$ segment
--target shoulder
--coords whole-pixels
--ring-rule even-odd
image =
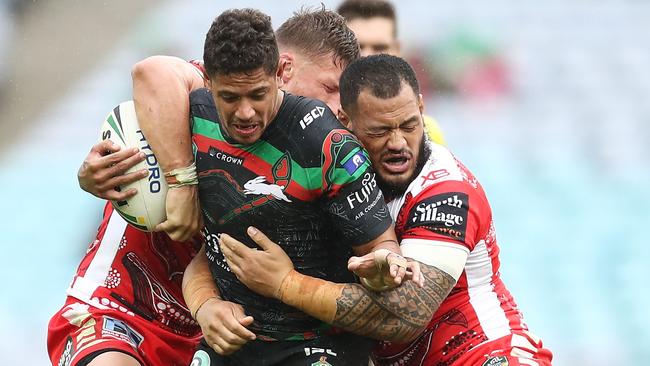
[[[343,129],[342,125],[338,120],[335,115],[325,103],[319,100],[285,93],[285,101],[280,112],[282,118],[286,120],[288,127],[292,129],[292,134],[297,141],[308,142],[323,142],[333,129]]]
[[[335,160],[332,154],[336,156],[347,153],[360,146],[355,136],[342,125],[326,104],[318,100],[299,96],[294,96],[286,92],[285,96],[286,100],[283,104],[280,114],[284,131],[289,137],[301,154],[312,166],[324,164],[331,160]]]
[[[469,183],[467,170],[453,154],[444,146],[428,141],[427,148],[430,152],[429,158],[420,172],[409,186],[407,191],[413,196],[417,196],[435,186],[443,182],[456,182],[457,184],[464,185],[464,183]]]
[[[201,88],[196,90],[195,90],[190,93],[190,117],[194,118],[198,118],[205,119],[212,121],[218,121],[218,116],[212,95],[209,89],[205,88]]]
[[[479,183],[469,170],[446,148],[437,144],[429,143],[431,154],[429,159],[420,173],[411,184],[402,198],[399,219],[406,229],[416,227],[424,226],[438,230],[441,234],[464,240],[468,221],[476,222],[491,217],[491,210],[484,192]]]
[[[192,67],[193,65],[193,71],[205,82],[207,79],[207,73],[204,64],[203,60],[189,60],[188,62]]]
[[[210,106],[214,107],[214,101],[211,93],[208,88],[200,88],[191,92],[189,97],[191,106],[196,105],[203,105]]]

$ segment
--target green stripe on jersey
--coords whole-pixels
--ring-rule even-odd
[[[209,120],[198,117],[193,117],[193,133],[202,135],[208,138],[226,143],[233,147],[250,153],[272,166],[285,154],[264,140],[260,140],[250,145],[246,145],[227,142],[221,132],[219,124]],[[322,172],[320,167],[305,168],[301,166],[292,159],[291,161],[292,167],[292,175],[291,179],[307,190],[313,190],[322,189],[321,179],[322,177]]]

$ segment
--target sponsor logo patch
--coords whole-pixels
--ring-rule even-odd
[[[465,239],[467,224],[467,214],[469,210],[467,194],[460,192],[451,192],[429,197],[417,203],[410,211],[405,226],[406,229],[417,227],[424,227],[432,231],[452,238],[458,240],[464,241]]]
[[[63,353],[62,353],[58,363],[58,366],[69,366],[71,362],[73,350],[73,342],[70,336],[68,338],[65,345]]]
[[[359,151],[343,162],[341,164],[350,175],[352,175],[362,166],[363,166],[367,159],[365,155],[361,149]]]
[[[120,320],[105,316],[102,331],[102,336],[109,336],[130,343],[133,347],[138,348],[144,339],[144,337],[134,330],[124,322]]]
[[[504,356],[495,356],[497,357],[492,357],[486,360],[482,365],[483,366],[508,366],[509,364],[507,358]]]
[[[423,181],[422,180],[421,186],[423,187],[429,183],[433,183],[439,179],[443,178],[450,175],[450,173],[445,169],[440,169],[438,170],[430,171],[425,175],[419,176],[421,177]]]
[[[304,116],[300,122],[300,124],[303,130],[315,120],[318,118],[323,116],[325,109],[324,107],[317,106],[314,108]]]
[[[208,150],[209,155],[217,160],[236,165],[243,165],[243,163],[245,159],[243,158],[234,156],[230,154],[224,152],[214,147],[210,147]]]

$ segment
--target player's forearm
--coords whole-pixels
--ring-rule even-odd
[[[189,166],[193,160],[189,122],[189,92],[201,84],[202,80],[194,70],[192,65],[178,58],[163,56],[154,56],[139,62],[132,68],[133,90],[133,97],[140,126],[150,145],[163,171],[168,172],[174,169]]]
[[[182,287],[183,296],[192,316],[195,317],[200,307],[208,300],[212,298],[219,298],[219,293],[211,273],[205,252],[205,247],[202,247],[201,249],[189,264],[185,270],[183,278]]]
[[[397,288],[383,292],[372,292],[357,284],[338,284],[302,275],[294,271],[283,282],[279,298],[284,302],[301,310],[321,320],[354,333],[381,340],[385,340],[405,342],[413,339],[422,332],[433,315],[456,282],[452,277],[433,267],[422,265],[422,272],[425,277],[425,285],[422,289],[409,280]]]

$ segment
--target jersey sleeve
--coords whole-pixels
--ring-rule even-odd
[[[322,172],[323,202],[326,210],[329,214],[334,228],[349,245],[354,246],[364,244],[373,240],[386,231],[392,225],[392,220],[382,194],[375,179],[375,174],[366,151],[360,145],[356,138],[348,131],[342,128],[331,130],[324,140],[322,150]]]
[[[188,63],[190,63],[195,69],[198,75],[205,81],[208,79],[206,70],[204,64],[203,60],[189,60]]]
[[[471,252],[481,238],[483,238],[491,220],[491,211],[484,194],[480,186],[475,188],[466,182],[460,181],[446,181],[428,187],[417,195],[407,207],[406,211],[401,213],[401,217],[403,230],[402,243],[413,241],[426,241],[440,243],[456,244]]]

